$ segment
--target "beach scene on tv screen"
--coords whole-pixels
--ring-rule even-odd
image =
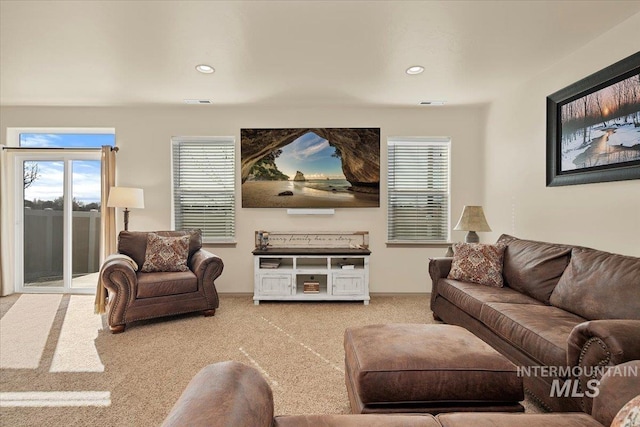
[[[246,208],[327,208],[350,207],[379,207],[380,159],[380,128],[319,128],[299,129],[241,129],[242,195],[242,206]]]

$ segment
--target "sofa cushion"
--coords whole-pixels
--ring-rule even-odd
[[[141,268],[144,263],[146,250],[148,232],[120,231],[118,239],[118,252],[126,255],[132,258]],[[202,243],[201,230],[197,229],[179,231],[156,231],[155,233],[161,236],[180,236],[188,234],[190,236],[188,262],[190,262],[191,256],[202,247]]]
[[[147,298],[172,295],[194,292],[198,290],[198,281],[196,275],[189,270],[184,272],[153,272],[147,273],[141,272],[137,273],[138,284],[137,289],[136,298]]]
[[[503,286],[502,268],[505,245],[501,244],[492,245],[475,243],[459,243],[453,245],[454,254],[451,269],[448,275],[448,279],[453,279],[475,283],[483,285],[499,287]]]
[[[540,301],[509,288],[505,287],[501,288],[485,286],[479,286],[476,284],[448,279],[441,279],[438,284],[438,293],[450,302],[478,320],[482,306],[485,302],[499,302],[519,304],[526,304],[543,305]]]
[[[427,414],[415,415],[395,415],[385,414],[381,415],[365,414],[360,414],[356,415],[350,414],[333,415],[330,414],[326,415],[301,415],[279,416],[275,417],[274,422],[274,427],[441,427],[432,415]]]
[[[142,272],[173,272],[188,271],[187,261],[188,257],[190,235],[176,236],[160,236],[155,233],[151,232],[147,234],[147,243],[145,257],[145,261],[141,269]]]
[[[452,413],[450,414],[438,414],[437,419],[443,427],[515,427],[538,427],[542,426],[547,427],[604,427],[589,415],[582,413],[542,414],[531,414],[477,413]]]
[[[543,365],[566,366],[567,360],[567,339],[574,327],[586,320],[556,307],[541,305],[531,305],[504,303],[487,303],[481,309],[480,320],[495,333]]]
[[[640,258],[619,255],[586,248],[573,248],[571,261],[552,294],[550,300],[551,304],[576,314],[590,320],[599,319],[640,319]]]
[[[498,241],[508,244],[504,254],[503,275],[507,286],[545,303],[549,305],[549,298],[570,260],[571,249],[569,246],[519,239],[504,234]]]

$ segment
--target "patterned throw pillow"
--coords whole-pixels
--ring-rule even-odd
[[[147,236],[147,244],[144,263],[141,269],[142,272],[171,272],[188,271],[187,261],[189,249],[190,235],[174,237],[164,237],[150,231]]]
[[[459,243],[453,245],[454,254],[451,269],[447,278],[496,287],[503,287],[503,278],[502,274],[504,254],[507,245],[499,243],[492,245],[488,244],[470,243]]]
[[[610,426],[611,427],[635,427],[640,426],[640,394],[626,404],[621,409],[617,414]]]

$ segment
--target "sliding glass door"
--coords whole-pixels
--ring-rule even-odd
[[[23,284],[25,288],[45,287],[50,288],[62,288],[64,265],[63,259],[64,249],[64,208],[63,204],[64,184],[64,161],[34,160],[22,161],[23,181],[22,226],[20,232],[23,242],[23,249],[21,253],[23,261]]]
[[[71,288],[76,289],[89,288],[95,292],[100,262],[100,199],[101,195],[100,176],[100,160],[73,160],[71,164],[72,173],[71,193],[72,197],[71,228]]]
[[[64,153],[29,152],[16,156],[17,229],[16,260],[18,279],[18,292],[56,292],[91,293],[95,292],[99,267],[100,227],[100,151],[77,151],[71,150]]]

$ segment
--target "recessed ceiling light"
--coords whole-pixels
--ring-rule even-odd
[[[212,66],[205,64],[200,64],[195,67],[197,71],[202,72],[200,73],[210,74],[215,72],[215,70]]]
[[[439,100],[441,101],[435,100],[431,101],[422,101],[421,100],[420,105],[443,105],[447,102],[445,101]]]
[[[407,67],[406,73],[410,75],[414,75],[422,73],[425,70],[423,66],[417,65],[416,65],[408,68]]]

